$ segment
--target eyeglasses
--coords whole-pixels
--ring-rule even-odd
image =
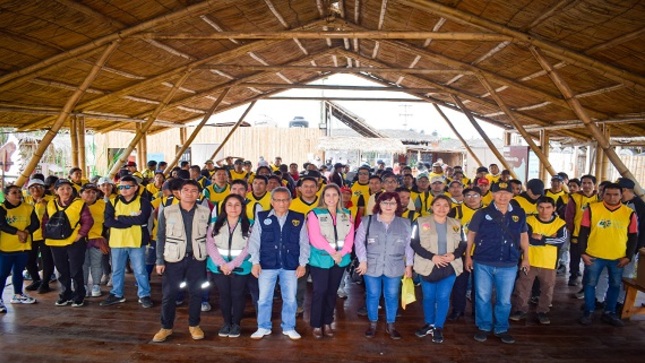
[[[128,190],[134,187],[135,186],[129,185],[120,185],[119,187],[118,185],[118,190]]]
[[[383,206],[387,206],[386,207],[388,206],[390,207],[394,206],[397,206],[398,203],[397,202],[383,201],[379,203]]]
[[[465,199],[466,198],[472,199],[477,198],[481,196],[478,194],[467,194],[469,195],[465,195]]]
[[[272,201],[279,203],[286,203],[290,202],[291,199],[272,199]]]

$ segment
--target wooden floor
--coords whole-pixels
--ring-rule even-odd
[[[512,323],[511,331],[518,343],[505,346],[495,337],[482,344],[472,340],[476,329],[471,317],[445,325],[445,343],[433,344],[428,337],[420,339],[413,332],[424,323],[419,301],[408,307],[396,326],[403,336],[401,341],[393,341],[385,336],[383,323],[376,338],[369,340],[362,335],[368,321],[355,313],[363,302],[361,286],[351,285],[349,300],[338,300],[335,338],[316,340],[311,336],[307,313],[297,321],[297,329],[304,337],[298,341],[291,341],[280,333],[278,307],[274,308],[274,333],[257,342],[248,337],[257,328],[253,311],[249,303],[242,324],[242,338],[219,338],[216,334],[222,323],[215,292],[211,294],[214,310],[202,314],[202,324],[206,337],[203,341],[192,341],[188,333],[186,305],[178,309],[175,333],[163,344],[152,343],[151,338],[159,328],[160,277],[153,277],[152,286],[156,307],[142,310],[137,303],[132,274],[127,276],[126,303],[108,307],[99,307],[100,298],[90,299],[86,307],[78,308],[53,306],[58,294],[32,295],[39,299],[36,305],[8,305],[9,313],[0,315],[0,362],[260,362],[506,362],[636,362],[645,360],[645,321],[629,321],[624,328],[615,328],[595,320],[591,327],[583,327],[577,323],[581,301],[570,297],[576,288],[567,287],[563,278],[558,279],[550,326],[539,326],[533,319],[520,323]],[[10,299],[11,286],[6,286],[4,298],[7,303]]]

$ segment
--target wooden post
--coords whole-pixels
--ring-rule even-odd
[[[547,160],[549,156],[550,150],[550,142],[549,137],[550,139],[549,131],[543,129],[540,133],[540,144],[541,150]],[[539,179],[546,182],[548,169],[540,159],[540,170],[539,175]]]
[[[78,132],[77,130],[78,148],[78,164],[82,171],[82,176],[89,176],[90,174],[86,169],[87,165],[86,164],[86,149],[85,126],[85,116],[77,116],[76,120],[77,126]]]
[[[227,135],[221,143],[217,148],[210,158],[214,160],[217,154],[224,146],[228,141],[237,128],[239,127],[248,113],[252,108],[255,105],[256,101],[252,101],[236,123],[231,129]]]
[[[188,69],[181,78],[177,81],[161,103],[157,107],[153,113],[148,118],[148,119],[137,132],[136,134],[124,152],[115,163],[112,167],[109,173],[109,178],[114,178],[114,177],[120,168],[125,162],[128,156],[139,142],[139,141],[150,128],[160,113],[173,98],[177,91],[186,80],[193,69]]]
[[[471,156],[473,157],[474,161],[476,161],[478,165],[484,165],[481,161],[470,147],[466,141],[443,112],[437,104],[433,104],[433,105],[436,110],[440,115],[446,122],[453,132],[458,138]]]
[[[214,103],[209,110],[204,116],[202,120],[195,128],[188,139],[186,139],[186,128],[180,128],[181,148],[177,153],[175,157],[168,165],[166,169],[166,175],[168,175],[172,169],[178,162],[183,154],[192,143],[198,134],[209,119],[227,95],[231,88],[230,87],[224,89],[220,94]]]
[[[603,180],[604,176],[603,174],[602,161],[604,153],[603,154],[603,149],[596,142],[595,149],[595,159],[594,174],[599,182]]]
[[[79,155],[78,150],[77,123],[76,116],[72,116],[69,120],[69,131],[71,143],[71,167],[79,167],[78,159]]]
[[[498,160],[502,163],[503,167],[509,171],[514,179],[518,179],[513,169],[509,164],[484,131],[460,99],[455,95],[451,95],[452,98],[457,105],[467,117],[473,126],[484,140],[488,146],[490,150],[494,153]]]
[[[613,176],[612,169],[611,171],[610,163],[607,152],[604,152],[603,155],[601,163],[601,169],[603,172],[603,180],[610,180],[614,179]],[[610,140],[610,126],[608,125],[603,125],[603,133],[607,140]]]
[[[569,87],[559,75],[536,47],[532,46],[529,49],[560,91],[572,110],[583,122],[594,138],[610,160],[622,177],[628,178],[635,182],[635,192],[641,199],[645,200],[645,192],[639,182],[622,161],[610,144],[609,140],[591,119],[582,106]]]
[[[512,138],[512,134],[510,132],[506,131],[504,133],[504,146],[510,146],[511,144]]]
[[[143,149],[143,145],[142,145],[145,134],[140,138],[140,139],[136,145],[136,151],[137,155],[136,160],[138,168],[137,170],[141,170],[141,169],[144,165]],[[141,128],[142,128],[140,123],[137,123],[135,126],[137,133],[141,132]]]
[[[109,57],[117,47],[120,41],[115,41],[108,46],[99,59],[92,68],[90,72],[83,82],[68,100],[62,110],[60,114],[49,130],[44,136],[38,145],[38,147],[31,159],[16,181],[16,185],[23,186],[39,162],[49,145],[69,116],[70,112],[74,108],[81,97],[93,81],[103,66],[107,61]]]
[[[141,148],[141,166],[139,166],[140,170],[144,170],[147,166],[147,134],[143,134],[145,135],[141,138],[140,144]]]
[[[186,127],[182,127],[179,129],[180,135],[180,144],[185,144],[187,139],[187,129]]]

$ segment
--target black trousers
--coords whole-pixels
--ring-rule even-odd
[[[225,324],[229,325],[233,324],[240,325],[244,310],[246,300],[245,299],[245,290],[250,274],[244,275],[240,275],[232,273],[229,275],[225,275],[221,273],[213,274],[214,280],[219,292],[219,297],[220,307]]]
[[[165,269],[162,279],[162,301],[161,324],[164,329],[172,329],[174,324],[176,309],[175,299],[178,293],[181,289],[180,284],[185,281],[189,296],[189,327],[198,326],[200,322],[202,294],[202,285],[207,281],[206,276],[206,261],[199,261],[190,256],[176,263],[165,263]]]
[[[85,238],[70,245],[60,247],[54,246],[50,246],[53,257],[54,264],[60,275],[59,280],[61,287],[60,298],[64,300],[84,301],[86,290],[83,275],[83,265],[85,260],[86,246]],[[74,280],[74,290],[72,290],[71,280]]]
[[[40,252],[42,263],[42,284],[48,284],[54,271],[54,263],[51,248],[44,243],[44,239],[39,241],[32,241],[32,248],[29,252],[26,268],[34,282],[41,281],[41,278],[39,274],[38,260],[38,256]]]
[[[569,251],[570,253],[570,263],[569,267],[570,271],[570,278],[573,279],[577,278],[580,274],[580,267],[581,257],[582,251],[580,251],[579,243],[573,243],[573,236]]]
[[[452,309],[455,312],[461,313],[465,313],[467,301],[466,295],[467,291],[468,283],[471,275],[472,274],[464,269],[464,270],[461,274],[457,276],[451,293]]]
[[[310,325],[314,328],[320,328],[324,324],[331,324],[333,320],[334,311],[336,303],[338,289],[344,272],[344,268],[334,265],[329,269],[310,266],[310,273],[312,277],[313,286],[313,290],[310,317]]]

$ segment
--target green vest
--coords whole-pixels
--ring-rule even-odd
[[[314,208],[312,211],[317,218],[322,236],[329,242],[336,251],[340,251],[344,246],[344,240],[350,231],[351,223],[350,212],[346,209],[337,212],[336,217],[336,225],[334,225],[334,221],[327,208]],[[321,268],[331,268],[335,263],[333,259],[327,251],[316,248],[312,246],[310,250],[310,254],[309,265]],[[339,265],[341,267],[346,267],[352,261],[348,252],[342,259]]]

